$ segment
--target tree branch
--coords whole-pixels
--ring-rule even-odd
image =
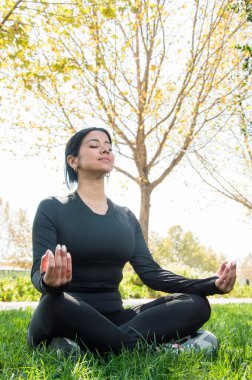
[[[0,28],[4,27],[3,26],[8,20],[12,15],[14,12],[18,7],[23,0],[18,0],[14,5],[9,11],[3,19],[1,23],[0,24]]]
[[[114,169],[123,174],[132,180],[136,183],[138,184],[139,183],[138,178],[135,177],[123,169],[117,166],[114,166]]]

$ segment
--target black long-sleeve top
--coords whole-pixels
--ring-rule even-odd
[[[44,200],[38,206],[33,225],[33,264],[31,274],[33,285],[43,294],[56,291],[45,286],[41,280],[40,265],[42,255],[49,249],[54,253],[57,244],[65,244],[72,257],[72,279],[65,290],[69,293],[84,300],[102,312],[111,312],[122,308],[122,302],[118,288],[122,278],[122,271],[125,264],[128,260],[143,282],[152,289],[171,293],[176,292],[192,293],[204,296],[221,293],[215,285],[216,276],[204,279],[189,279],[162,268],[155,262],[145,242],[139,222],[133,213],[127,208],[116,205],[108,198],[108,211],[104,216],[94,212],[83,202],[76,190],[67,196],[61,197],[51,197]]]

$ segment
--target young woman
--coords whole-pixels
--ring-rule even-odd
[[[204,279],[188,279],[161,268],[153,259],[146,244],[138,221],[130,209],[116,205],[104,193],[104,177],[113,170],[114,158],[110,134],[104,128],[87,128],[78,132],[70,138],[65,148],[66,181],[69,187],[77,182],[77,190],[64,197],[50,197],[40,203],[33,223],[33,265],[31,275],[33,284],[42,294],[39,304],[33,315],[28,328],[27,340],[30,347],[36,347],[42,342],[53,345],[56,341],[59,346],[70,345],[75,340],[82,348],[86,347],[93,351],[105,352],[111,350],[116,353],[124,347],[130,349],[134,348],[139,340],[160,344],[183,337],[198,330],[210,318],[210,308],[206,296],[217,293],[221,294],[230,292],[234,286],[236,275],[235,263],[223,263],[216,276]],[[171,294],[140,306],[124,310],[118,287],[122,277],[122,269],[128,260],[145,284],[153,289],[171,293]]]

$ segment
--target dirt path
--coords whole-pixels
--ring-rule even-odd
[[[33,309],[37,307],[38,302],[0,302],[0,311],[4,310],[23,309],[23,310],[29,307]],[[221,305],[233,303],[234,304],[248,303],[252,303],[252,298],[216,298],[208,297],[209,300],[211,304],[221,304]],[[123,300],[123,305],[126,306],[133,306],[143,304],[147,302],[149,302],[153,299],[126,299],[128,300]]]

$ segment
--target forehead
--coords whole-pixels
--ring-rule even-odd
[[[110,143],[109,137],[108,136],[105,132],[101,131],[97,130],[99,131],[92,131],[87,134],[83,139],[82,142],[87,142],[91,140],[97,140],[103,143],[106,142]]]

